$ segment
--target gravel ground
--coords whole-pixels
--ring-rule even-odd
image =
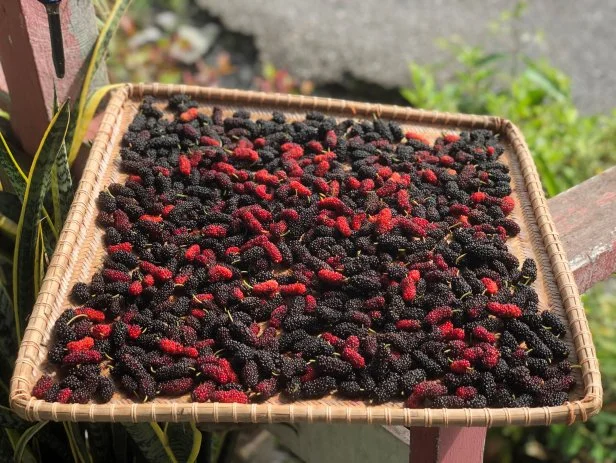
[[[442,60],[447,56],[435,43],[438,38],[462,37],[467,43],[483,45],[492,50],[511,49],[512,34],[490,35],[489,27],[499,16],[500,12],[512,7],[513,2],[505,0],[417,0],[413,2],[402,0],[366,0],[359,2],[344,0],[227,0],[223,2],[212,0],[196,0],[202,7],[219,18],[228,29],[254,35],[256,44],[264,60],[289,70],[296,76],[322,83],[341,81],[347,75],[388,87],[402,86],[408,83],[408,63],[413,62],[424,64]],[[616,1],[588,0],[581,2],[555,0],[531,1],[517,34],[517,40],[523,50],[533,55],[545,56],[571,76],[575,100],[585,112],[606,111],[616,106],[616,76],[613,51],[616,40]],[[541,44],[530,39],[540,30],[545,34]]]

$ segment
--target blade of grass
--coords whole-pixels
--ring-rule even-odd
[[[63,104],[52,120],[35,155],[27,182],[19,223],[15,248],[13,272],[13,300],[17,338],[21,343],[22,327],[34,302],[34,293],[30,290],[33,286],[35,254],[34,254],[38,229],[38,222],[44,198],[49,185],[52,165],[64,140],[70,119],[69,102]]]

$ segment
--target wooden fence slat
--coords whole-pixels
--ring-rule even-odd
[[[548,200],[548,204],[567,254],[577,284],[581,293],[585,292],[596,283],[606,279],[616,270],[616,166]]]
[[[84,71],[84,65],[97,37],[96,19],[92,2],[79,0],[65,0],[60,4],[66,62],[66,74],[63,80],[56,78],[52,60],[48,26],[45,8],[36,0],[7,0],[0,3],[0,58],[11,99],[11,124],[27,153],[34,154],[49,120],[55,84],[60,102],[68,97],[75,98],[80,91],[79,84]],[[100,85],[106,81],[106,70],[103,65],[94,82]]]

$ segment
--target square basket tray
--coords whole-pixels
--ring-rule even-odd
[[[321,422],[366,423],[413,426],[455,426],[542,425],[586,419],[599,411],[603,399],[598,365],[590,331],[573,277],[550,215],[535,166],[521,133],[511,122],[494,117],[429,112],[401,107],[318,98],[172,85],[125,85],[115,92],[107,108],[67,219],[25,332],[11,383],[10,400],[12,408],[20,415],[29,420],[138,422],[143,421],[186,421],[224,423]],[[240,107],[248,108],[254,117],[268,117],[274,109],[284,112],[289,119],[299,119],[309,110],[317,110],[339,118],[370,118],[374,115],[400,123],[404,128],[422,133],[432,140],[443,133],[475,128],[491,129],[499,134],[507,152],[501,159],[510,167],[516,207],[511,216],[521,225],[521,234],[508,241],[509,248],[520,259],[534,257],[540,270],[534,286],[538,293],[540,310],[551,310],[566,321],[569,330],[565,338],[571,348],[571,362],[582,366],[576,371],[578,387],[570,393],[570,402],[562,406],[533,408],[435,409],[404,409],[401,402],[374,406],[358,401],[349,401],[330,396],[318,400],[283,403],[277,395],[262,404],[191,403],[189,397],[159,398],[147,403],[137,403],[118,394],[107,404],[70,404],[48,403],[31,396],[32,387],[41,375],[54,369],[46,360],[52,329],[58,316],[69,307],[68,293],[76,281],[87,281],[100,266],[104,257],[103,230],[94,223],[97,213],[96,200],[100,190],[110,183],[125,178],[118,170],[120,142],[123,134],[137,112],[140,101],[146,95],[164,98],[176,93],[187,93],[202,103],[202,108],[222,107],[227,114]]]

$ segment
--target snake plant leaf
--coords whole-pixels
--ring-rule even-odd
[[[10,378],[15,359],[15,353],[17,350],[17,345],[15,335],[15,329],[13,307],[11,299],[5,287],[0,284],[0,378],[8,382]]]
[[[193,423],[169,423],[166,428],[165,434],[166,434],[171,450],[179,462],[194,463],[198,456],[202,440],[202,434]]]
[[[31,440],[48,422],[46,421],[42,421],[32,426],[23,432],[16,445],[15,450],[14,462],[19,463],[25,461],[24,456],[26,453],[28,444]]]
[[[94,463],[108,463],[114,461],[114,457],[113,452],[115,448],[112,432],[112,423],[85,423],[84,425],[88,435],[88,442],[91,455]],[[115,425],[121,428],[121,426]]]
[[[4,191],[0,191],[0,214],[6,217],[12,221],[16,224],[18,223],[21,209],[20,205],[21,201],[19,197],[16,194]]]
[[[16,239],[13,270],[13,302],[17,339],[21,341],[23,326],[34,302],[34,295],[33,289],[35,274],[34,270],[36,242],[38,236],[39,220],[45,195],[49,187],[52,167],[65,138],[70,118],[69,103],[65,102],[51,121],[44,135],[33,161],[26,186]]]
[[[179,463],[170,447],[166,436],[158,424],[153,422],[151,423],[135,423],[137,424],[128,423],[124,424],[128,433],[143,455],[149,463]]]
[[[75,462],[84,463],[92,463],[92,459],[88,451],[83,430],[78,423],[70,422],[64,422],[63,425],[70,444],[73,456]]]
[[[92,80],[98,70],[106,57],[110,42],[118,27],[121,19],[131,2],[131,0],[116,0],[102,29],[101,30],[93,50],[88,61],[89,63],[84,79],[80,95],[77,104],[77,117],[73,119],[68,131],[67,140],[67,145],[69,148],[69,163],[72,165],[79,151],[82,141],[83,129],[90,121],[84,117]],[[80,137],[74,137],[77,132],[81,133]]]
[[[31,424],[22,419],[18,416],[9,408],[4,406],[0,406],[0,427],[14,429],[20,431],[25,431]]]

